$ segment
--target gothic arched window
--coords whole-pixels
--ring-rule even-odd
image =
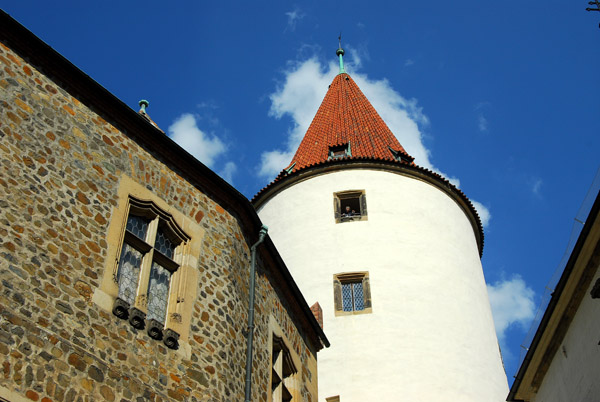
[[[147,324],[149,336],[155,339],[162,339],[165,335],[165,344],[170,347],[176,347],[177,335],[164,333],[170,295],[171,277],[180,267],[183,246],[190,239],[177,224],[171,215],[157,207],[155,203],[130,197],[126,223],[118,265],[114,278],[118,286],[118,297],[115,302],[113,312],[119,318],[128,319],[132,326],[142,330]]]

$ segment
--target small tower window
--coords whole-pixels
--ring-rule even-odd
[[[368,313],[372,312],[371,303],[371,296],[369,278],[368,272],[357,272],[353,273],[334,274],[334,295],[335,315],[342,315]]]
[[[336,223],[348,222],[353,221],[367,220],[367,215],[366,196],[364,190],[349,190],[351,191],[346,191],[334,193],[334,216]]]
[[[348,156],[352,156],[351,151],[350,144],[349,142],[344,144],[329,147],[329,153],[328,158],[329,160],[334,159],[342,158]]]

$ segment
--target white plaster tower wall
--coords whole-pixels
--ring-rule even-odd
[[[408,174],[376,169],[346,169],[314,175],[283,188],[259,205],[259,217],[269,228],[269,233],[308,302],[319,302],[323,310],[325,331],[332,346],[319,354],[319,399],[340,394],[342,402],[361,401],[449,401],[498,402],[504,400],[509,390],[502,364],[473,226],[466,213],[452,197],[438,187]],[[373,311],[368,314],[334,316],[333,274],[368,270]],[[336,223],[334,217],[334,193],[349,190],[365,190],[369,220]]]

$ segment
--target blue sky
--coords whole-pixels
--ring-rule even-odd
[[[513,1],[499,2],[465,1],[330,2],[326,1],[284,2],[177,2],[168,7],[162,2],[48,2],[21,0],[0,5],[3,9],[135,110],[139,99],[149,99],[148,113],[160,127],[250,198],[289,162],[289,154],[304,133],[335,74],[337,38],[341,30],[348,70],[417,163],[437,170],[453,180],[474,201],[487,221],[483,265],[493,304],[509,382],[517,370],[519,350],[544,291],[566,249],[574,219],[599,165],[600,136],[597,109],[600,23],[600,13],[586,13],[587,1]]]

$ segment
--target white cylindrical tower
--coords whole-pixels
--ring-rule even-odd
[[[270,235],[308,302],[318,301],[323,310],[324,328],[332,347],[319,353],[318,372],[319,400],[338,395],[341,401],[446,401],[499,402],[505,400],[508,391],[480,260],[483,243],[483,232],[475,210],[465,195],[439,175],[415,165],[351,78],[343,72],[342,63],[341,72],[334,80],[290,166],[255,197],[254,202],[262,221],[270,227]]]

